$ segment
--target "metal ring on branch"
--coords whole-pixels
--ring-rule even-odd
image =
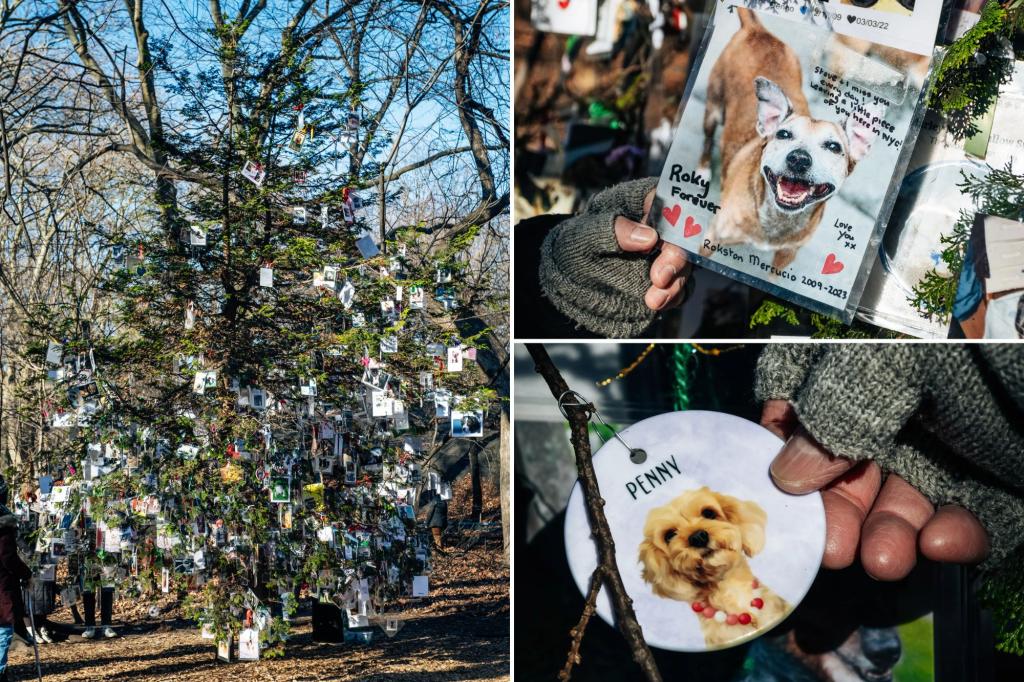
[[[610,426],[601,416],[596,407],[592,402],[586,400],[579,392],[572,390],[567,390],[558,397],[558,407],[564,418],[569,419],[566,408],[571,407],[583,408],[587,413],[588,420],[593,416],[607,429],[612,433],[613,437],[623,445],[629,454],[630,460],[635,464],[641,464],[647,460],[647,454],[645,450],[638,448],[632,448],[624,442],[615,429]],[[597,434],[603,444],[608,442],[599,430]],[[566,402],[567,395],[578,402],[572,403]]]

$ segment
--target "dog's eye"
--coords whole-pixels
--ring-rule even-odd
[[[785,129],[780,129],[776,134],[776,139],[791,139],[793,136],[791,132]]]
[[[704,508],[701,512],[702,517],[709,519],[717,519],[718,515],[716,511],[710,508]]]
[[[833,153],[838,154],[842,152],[842,147],[837,141],[831,140],[826,142],[823,146],[825,149]]]
[[[676,537],[677,533],[675,530],[668,530],[664,535],[664,540],[667,545],[672,539]]]

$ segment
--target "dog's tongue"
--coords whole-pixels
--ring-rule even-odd
[[[810,184],[801,181],[788,178],[779,178],[778,183],[778,192],[779,196],[785,203],[796,204],[805,200],[810,191]]]

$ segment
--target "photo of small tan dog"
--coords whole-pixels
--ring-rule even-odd
[[[765,549],[767,514],[758,504],[713,491],[706,487],[684,492],[666,505],[652,509],[648,514],[644,528],[644,538],[639,549],[639,560],[643,566],[642,577],[656,595],[689,603],[700,624],[706,644],[713,649],[777,624],[791,611],[791,605],[758,581],[746,560]]]

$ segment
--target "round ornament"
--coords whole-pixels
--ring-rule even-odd
[[[794,497],[779,490],[770,479],[769,466],[784,441],[759,425],[732,415],[703,411],[665,413],[639,422],[621,431],[594,454],[593,462],[616,552],[616,562],[646,640],[653,647],[677,651],[696,652],[732,647],[764,633],[791,613],[809,589],[817,573],[825,548],[825,515],[820,493]],[[582,490],[577,481],[568,504],[565,525],[565,542],[570,568],[579,590],[585,595],[598,558],[587,517]],[[603,588],[597,600],[597,614],[614,626],[612,602]]]

